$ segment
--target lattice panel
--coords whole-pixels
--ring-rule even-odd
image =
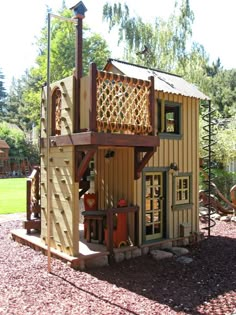
[[[150,118],[149,98],[151,82],[147,81],[139,80],[126,77],[102,71],[98,71],[97,78],[97,125],[98,131],[127,133],[142,134],[147,134],[151,132],[152,128]]]

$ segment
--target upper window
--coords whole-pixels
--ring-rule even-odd
[[[158,133],[162,133],[167,135],[167,137],[171,137],[176,135],[180,135],[181,131],[181,105],[180,103],[176,103],[163,100],[158,100]]]

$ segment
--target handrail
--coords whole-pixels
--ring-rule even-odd
[[[37,214],[40,212],[40,193],[39,184],[40,168],[36,166],[34,166],[34,168],[32,172],[28,178],[27,177],[26,187],[27,199],[26,208],[27,216],[27,220],[31,220],[31,217],[32,213]]]

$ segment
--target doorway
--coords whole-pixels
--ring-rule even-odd
[[[143,220],[143,242],[158,239],[164,238],[165,218],[165,185],[164,180],[165,182],[165,176],[163,172],[149,171],[144,171],[143,182],[143,211],[144,215]]]

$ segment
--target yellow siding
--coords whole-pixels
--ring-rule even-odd
[[[119,199],[123,198],[133,204],[133,196],[134,162],[134,157],[133,148],[102,148],[98,150],[96,169],[96,185],[98,193],[98,205],[100,209],[106,209],[112,207],[117,207]],[[114,151],[114,157],[109,159],[104,158],[105,155],[108,149]]]
[[[113,207],[117,207],[119,199],[124,199],[129,202],[129,206],[134,204],[134,187],[133,183],[134,179],[134,153],[133,148],[118,148],[112,147],[110,148],[103,148],[99,149],[96,162],[96,188],[98,199],[98,207],[101,209],[105,209]],[[134,239],[134,214],[132,213],[128,215],[128,227],[129,235],[133,241]],[[108,149],[114,151],[114,157],[109,159],[104,158],[105,155]]]
[[[199,103],[198,99],[160,92],[156,94],[156,98],[162,99],[163,97],[167,100],[182,103],[182,115],[181,119],[182,133],[182,137],[180,140],[168,139],[160,139],[160,146],[157,151],[147,165],[149,167],[164,168],[169,167],[172,162],[178,163],[179,173],[192,173],[192,188],[193,192],[192,196],[193,200],[193,207],[189,209],[177,210],[172,210],[172,205],[173,193],[172,189],[173,185],[173,173],[169,171],[167,173],[167,191],[166,208],[168,221],[167,224],[167,233],[169,238],[174,238],[179,237],[181,223],[190,223],[192,232],[198,231],[198,177],[199,173],[198,164],[198,127]],[[141,179],[135,182],[134,195],[135,203],[142,206],[142,183]],[[157,124],[157,119],[155,119],[155,123]],[[141,227],[140,229],[140,236],[141,234]]]
[[[89,129],[89,115],[90,111],[87,109],[89,109],[91,105],[91,101],[90,81],[90,77],[88,76],[81,78],[80,82],[81,86],[80,101],[80,113],[81,117],[80,121],[81,129]]]
[[[47,244],[47,210],[50,209],[50,236],[50,240],[51,246],[68,254],[78,256],[78,243],[79,239],[78,226],[78,184],[74,182],[75,166],[75,148],[72,146],[64,147],[52,147],[47,150],[47,148],[41,148],[41,233],[41,237]],[[74,125],[73,118],[74,113],[73,102],[73,76],[56,82],[51,85],[51,93],[55,88],[59,87],[62,93],[61,114],[62,120],[61,135],[69,134],[73,132]],[[51,112],[47,112],[46,101],[46,89],[44,89],[43,96],[43,100],[41,124],[41,138],[47,138],[47,114],[49,115],[50,122],[49,135],[51,135]],[[47,195],[50,196],[48,201]],[[49,158],[47,155],[49,152]]]

